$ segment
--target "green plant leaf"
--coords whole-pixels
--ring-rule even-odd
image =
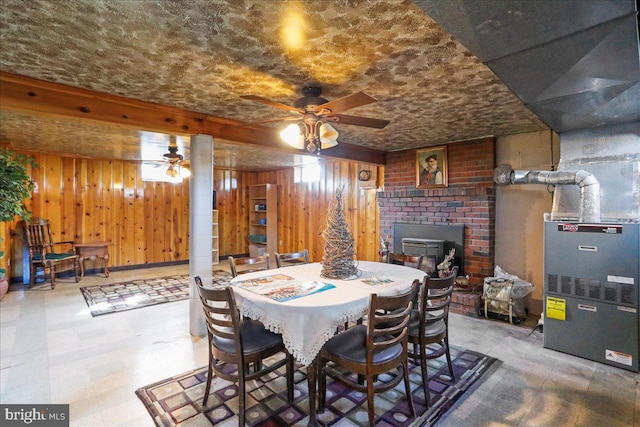
[[[32,157],[21,154],[5,148],[0,148],[0,222],[13,221],[15,217],[19,217],[26,221],[30,219],[31,213],[27,208],[24,202],[25,199],[31,198],[35,185],[28,172],[28,167],[39,167]]]

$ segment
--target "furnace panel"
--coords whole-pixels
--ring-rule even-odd
[[[640,224],[585,224],[566,222],[546,221],[545,226],[545,302],[544,347],[637,372],[639,368],[638,360],[640,351],[640,291]]]

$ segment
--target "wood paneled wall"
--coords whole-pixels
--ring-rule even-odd
[[[108,241],[112,243],[110,250],[110,266],[129,266],[176,261],[188,258],[189,202],[188,180],[181,184],[146,182],[141,179],[139,163],[114,160],[103,160],[62,157],[54,155],[32,154],[39,166],[30,172],[37,187],[31,199],[27,201],[33,216],[46,218],[50,221],[55,241],[72,240],[79,242],[91,242]],[[13,259],[21,263],[20,245],[13,245]],[[16,222],[10,225],[12,236],[21,241]],[[21,275],[22,265],[15,265],[12,269],[13,275]]]
[[[299,182],[296,178],[296,168],[258,174],[258,183],[273,183],[279,185],[278,210],[278,226],[279,250],[284,252],[295,251],[308,248],[311,261],[321,261],[324,253],[324,241],[322,233],[326,226],[326,217],[330,203],[334,201],[336,189],[342,186],[346,221],[354,238],[354,245],[358,260],[377,260],[379,247],[379,216],[376,189],[359,189],[358,174],[361,169],[371,169],[372,165],[346,161],[331,161],[323,164],[320,169],[319,180],[312,182]]]
[[[257,183],[257,174],[255,173],[230,170],[214,169],[213,184],[217,200],[217,208],[219,212],[219,248],[221,257],[248,253],[249,215],[249,185]]]
[[[33,156],[39,165],[30,172],[37,186],[32,198],[27,203],[34,215],[50,219],[55,240],[73,240],[77,242],[111,241],[110,262],[111,267],[133,266],[189,260],[189,180],[179,184],[141,181],[139,162],[64,157],[37,153],[25,153]],[[321,165],[319,182],[296,182],[296,168],[260,173],[215,169],[214,185],[219,213],[220,252],[221,256],[248,253],[248,189],[251,184],[278,183],[279,192],[278,221],[279,251],[288,252],[308,247],[312,261],[321,261],[324,251],[324,241],[321,236],[326,223],[326,213],[338,186],[344,186],[343,197],[346,220],[353,234],[357,259],[376,260],[379,243],[378,206],[375,189],[359,189],[358,171],[376,166],[349,161],[331,161]],[[12,222],[0,227],[1,244],[7,255],[0,265],[7,265],[10,258],[14,263],[7,268],[12,278],[22,276],[21,237],[17,231],[18,222]]]

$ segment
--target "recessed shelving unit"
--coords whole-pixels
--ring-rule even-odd
[[[274,256],[278,248],[277,225],[278,216],[277,213],[277,186],[274,184],[262,184],[249,186],[250,209],[249,222],[249,255],[253,257],[262,255],[268,252],[274,262]]]
[[[218,216],[218,210],[212,210],[212,264],[219,264],[219,237]]]

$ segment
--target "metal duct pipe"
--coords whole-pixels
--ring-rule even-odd
[[[600,203],[600,184],[593,174],[583,170],[575,171],[537,171],[515,170],[509,165],[499,165],[494,171],[494,182],[499,185],[520,184],[574,185],[580,186],[580,199],[579,216],[578,220],[581,222],[601,222]]]

